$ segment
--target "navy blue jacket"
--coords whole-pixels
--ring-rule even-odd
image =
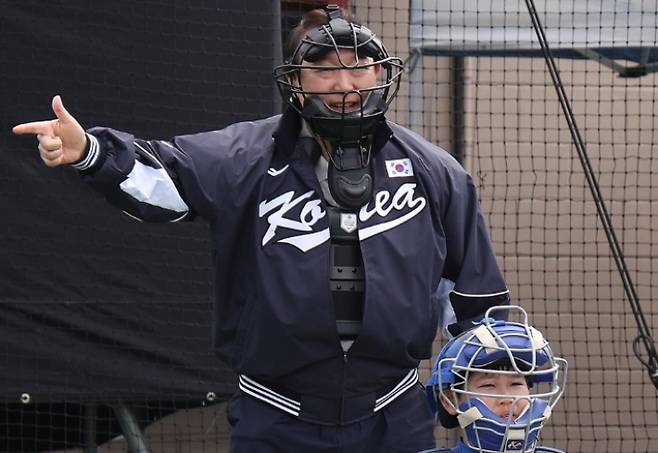
[[[435,292],[442,276],[456,282],[452,299],[458,321],[481,315],[487,307],[507,302],[508,293],[493,251],[472,180],[462,167],[446,152],[401,126],[388,122],[381,125],[374,141],[374,192],[371,200],[358,212],[358,228],[366,275],[364,319],[361,333],[345,358],[338,339],[329,286],[330,240],[326,207],[310,156],[296,145],[301,122],[294,110],[283,115],[252,122],[236,123],[222,130],[177,137],[170,142],[137,140],[132,135],[105,128],[91,128],[93,158],[90,167],[81,171],[85,180],[121,209],[144,221],[172,221],[200,216],[211,224],[215,273],[213,340],[216,353],[239,373],[299,393],[342,397],[373,391],[394,382],[431,355],[439,308]]]

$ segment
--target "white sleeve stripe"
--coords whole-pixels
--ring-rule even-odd
[[[186,212],[190,209],[180,196],[176,187],[168,173],[162,168],[157,169],[143,164],[135,159],[133,170],[128,175],[126,179],[120,184],[120,189],[138,201],[154,206],[176,212]]]
[[[140,222],[144,222],[143,219],[141,219],[138,217],[124,210],[122,210],[123,213],[129,217],[135,220]]]
[[[262,396],[270,398],[293,409],[299,410],[301,407],[301,402],[292,399],[284,396],[277,392],[251,379],[244,375],[239,375],[239,386],[242,390],[245,387],[261,394]]]
[[[395,388],[385,395],[377,399],[375,402],[374,413],[382,409],[395,400],[418,382],[419,378],[417,369],[413,369],[402,379]]]
[[[460,296],[464,297],[481,298],[498,296],[506,294],[509,294],[509,290],[502,291],[497,293],[479,294],[470,294],[462,293],[454,290],[450,292],[452,292]]]
[[[86,134],[86,136],[90,142],[90,146],[87,154],[83,160],[75,164],[72,164],[72,167],[80,171],[86,170],[92,167],[96,162],[99,156],[99,145],[98,140],[94,136],[90,134]]]
[[[292,409],[277,402],[273,400],[267,399],[261,395],[247,387],[241,386],[240,389],[247,394],[253,397],[273,406],[277,408],[294,416],[298,417],[300,413],[299,410]]]

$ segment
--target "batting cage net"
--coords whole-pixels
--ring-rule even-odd
[[[110,207],[69,168],[46,169],[38,157],[34,138],[10,136],[13,124],[51,117],[50,100],[57,93],[84,126],[105,125],[143,137],[158,138],[220,128],[234,122],[264,117],[281,111],[281,102],[270,75],[283,58],[282,45],[303,12],[327,2],[250,0],[113,2],[2,0],[0,44],[4,65],[0,75],[0,204],[3,220],[0,227],[0,452],[62,451],[227,451],[226,401],[236,389],[236,377],[211,351],[212,272],[208,226],[199,221],[168,225],[141,224]],[[654,157],[657,139],[658,1],[339,0],[383,39],[390,53],[403,58],[406,67],[401,89],[387,116],[452,153],[474,177],[496,251],[514,302],[527,309],[532,323],[546,334],[556,353],[569,361],[568,388],[542,433],[542,444],[572,452],[658,452],[658,433],[657,362],[653,345],[658,311],[653,307],[658,291],[658,159]],[[437,446],[452,446],[456,435],[437,427]],[[429,377],[432,361],[421,363],[421,381]],[[445,339],[437,332],[436,353]]]

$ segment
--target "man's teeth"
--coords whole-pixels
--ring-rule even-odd
[[[351,109],[356,107],[357,104],[355,103],[347,103],[343,104],[341,103],[339,104],[330,104],[330,107],[337,110],[342,110],[343,108],[347,109]]]

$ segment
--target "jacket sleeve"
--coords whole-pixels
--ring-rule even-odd
[[[443,276],[456,283],[450,294],[450,298],[457,322],[448,328],[449,332],[454,335],[472,326],[470,322],[481,319],[489,307],[509,304],[509,293],[497,262],[486,224],[480,209],[476,189],[470,175],[460,170],[451,172],[452,177],[448,178],[449,192],[443,218],[444,231],[446,239],[447,255]]]
[[[189,156],[185,148],[195,145],[194,139],[175,139],[171,141],[137,139],[129,134],[106,128],[93,128],[88,131],[89,150],[85,159],[73,167],[79,170],[84,180],[96,190],[106,197],[109,202],[138,220],[150,222],[174,222],[200,215],[211,220],[213,213],[212,206],[217,185],[207,179],[212,173],[211,168],[205,168]],[[212,167],[213,163],[209,159],[208,167]]]

